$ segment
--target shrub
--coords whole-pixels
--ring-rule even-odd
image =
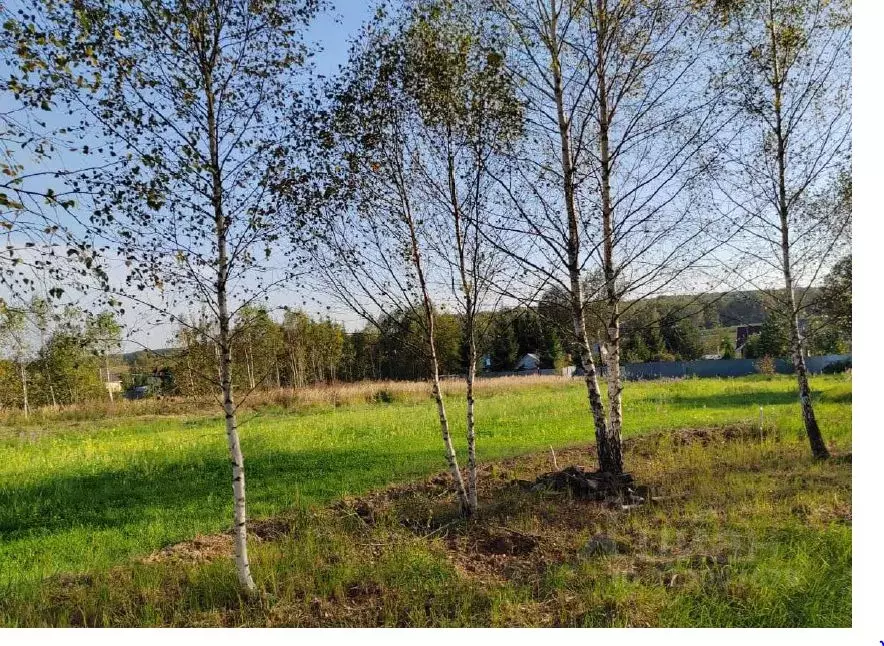
[[[395,399],[394,395],[390,390],[386,389],[380,389],[374,393],[370,399],[375,403],[393,403]]]
[[[824,374],[838,374],[852,369],[852,359],[847,359],[830,363],[824,366],[821,371]]]
[[[728,360],[736,358],[736,354],[733,341],[730,336],[723,336],[719,348],[721,352],[721,359]]]
[[[766,355],[757,360],[754,365],[757,372],[766,375],[771,375],[775,374],[775,363],[773,357]]]

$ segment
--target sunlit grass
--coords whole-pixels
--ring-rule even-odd
[[[83,422],[57,422],[0,428],[0,595],[12,595],[48,576],[66,572],[98,572],[195,535],[220,531],[230,526],[230,478],[221,418],[204,414],[109,419]],[[251,516],[266,517],[294,507],[316,504],[444,469],[436,416],[424,383],[386,391],[391,403],[365,403],[366,395],[318,401],[307,410],[296,413],[269,405],[243,414],[241,421]],[[624,396],[625,436],[661,430],[759,421],[762,405],[766,431],[795,439],[800,431],[800,418],[791,378],[748,378],[629,383]],[[489,459],[592,442],[592,432],[582,381],[539,380],[508,387],[505,381],[485,386],[477,404],[480,459]],[[851,384],[848,376],[814,377],[817,412],[826,439],[837,449],[849,450],[851,431]],[[448,401],[457,448],[464,451],[463,405],[454,391]],[[717,615],[713,613],[698,623],[712,622]]]

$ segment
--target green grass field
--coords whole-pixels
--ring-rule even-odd
[[[111,567],[126,565],[164,546],[204,534],[218,533],[231,525],[230,475],[220,417],[168,416],[0,428],[0,600],[0,625],[49,622],[45,615],[21,616],[27,600],[39,599],[47,578],[65,573],[103,576]],[[244,414],[241,419],[250,515],[254,518],[270,517],[292,509],[303,509],[444,470],[442,448],[430,400],[321,407],[299,412],[268,409]],[[804,455],[793,381],[788,377],[629,383],[624,396],[625,435],[757,421],[763,405],[765,428],[778,433],[796,455]],[[590,443],[592,434],[582,382],[547,382],[482,395],[477,404],[480,459],[487,460]],[[827,440],[836,451],[849,452],[851,443],[851,385],[849,375],[813,378],[818,417]],[[452,397],[449,411],[459,447],[463,451],[463,405]],[[835,541],[848,550],[847,573],[849,587],[849,527],[837,537],[806,536],[808,541]],[[194,623],[175,616],[128,618],[135,623]],[[229,583],[230,563],[223,561],[206,567]],[[709,607],[706,619],[691,624],[714,623],[727,609]],[[268,574],[259,555],[255,567],[258,580]],[[849,622],[849,597],[836,616]],[[769,571],[770,577],[791,575]],[[773,554],[758,556],[776,562]]]

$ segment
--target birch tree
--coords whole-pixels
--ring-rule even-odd
[[[75,208],[80,191],[64,182],[70,172],[55,166],[60,153],[78,145],[80,133],[77,128],[66,123],[54,126],[47,123],[48,103],[42,95],[28,95],[17,73],[18,56],[14,47],[17,39],[0,37],[0,165],[0,234],[4,242],[0,260],[0,286],[19,296],[25,293],[38,293],[47,281],[51,283],[48,296],[59,299],[66,288],[77,287],[101,277],[100,266],[94,263],[94,250],[80,237]],[[13,25],[11,7],[0,4],[0,24]],[[1,37],[6,30],[0,28]]]
[[[113,402],[113,393],[110,387],[110,361],[111,353],[120,351],[123,330],[112,310],[105,310],[97,315],[88,322],[86,333],[90,337],[89,342],[96,350],[103,359],[104,367],[103,379],[109,399]]]
[[[473,383],[477,358],[478,312],[487,293],[489,258],[480,247],[478,233],[488,180],[485,170],[496,144],[518,130],[520,110],[503,69],[503,58],[460,5],[444,2],[409,2],[392,20],[381,16],[361,33],[348,66],[334,91],[334,115],[327,130],[335,168],[338,203],[331,207],[320,264],[337,297],[381,331],[390,320],[421,329],[421,349],[426,356],[447,461],[463,514],[473,514],[477,508],[475,433]],[[467,431],[470,475],[466,483],[458,462],[440,381],[439,326],[449,284],[463,315],[468,358]]]
[[[51,335],[51,331],[55,322],[54,309],[50,299],[36,296],[31,299],[29,306],[37,333],[38,342],[41,349],[45,346]],[[54,383],[51,374],[44,367],[42,377],[46,388],[49,392],[49,401],[54,409],[57,405],[57,402]]]
[[[713,251],[712,222],[697,208],[698,197],[705,192],[703,178],[713,169],[712,139],[725,120],[719,110],[717,93],[703,91],[710,74],[707,60],[711,45],[708,17],[687,4],[665,0],[545,0],[541,2],[502,0],[493,4],[510,26],[520,65],[512,71],[522,78],[532,129],[514,175],[503,179],[510,189],[516,217],[506,216],[503,226],[516,228],[532,241],[530,250],[515,250],[543,289],[556,288],[569,294],[575,344],[580,347],[602,471],[622,473],[621,436],[622,429],[621,320],[626,311],[648,297],[677,288],[696,289],[697,265]],[[604,410],[595,373],[591,337],[599,336],[608,384],[608,408]]]
[[[852,328],[852,257],[847,255],[836,262],[826,277],[822,287],[819,301],[816,306],[827,320],[830,325],[844,332],[849,336]]]
[[[33,348],[27,317],[25,311],[14,307],[10,307],[7,303],[0,303],[0,344],[12,362],[16,367],[19,374],[22,408],[25,419],[29,418],[30,411],[28,391],[28,365],[33,358],[32,354]]]
[[[593,418],[600,470],[616,474],[623,472],[620,439],[611,433],[604,407],[586,319],[587,296],[584,291],[583,274],[591,257],[585,237],[591,223],[581,210],[583,182],[588,172],[590,137],[587,106],[593,91],[593,75],[583,52],[571,44],[580,38],[579,17],[584,4],[575,0],[495,0],[491,5],[494,12],[509,29],[513,55],[509,67],[521,86],[528,127],[525,149],[513,157],[510,174],[498,178],[508,197],[508,209],[499,217],[498,228],[525,242],[506,251],[526,267],[530,281],[528,294],[539,294],[554,286],[567,295],[571,322],[570,347],[576,348],[583,370],[589,408]]]
[[[234,357],[235,367],[245,371],[250,391],[273,384],[278,388],[281,384],[279,360],[283,338],[281,328],[271,317],[270,311],[263,307],[244,307],[238,313],[234,331],[238,341],[234,348]]]
[[[602,299],[605,305],[604,335],[608,388],[610,435],[619,438],[622,430],[621,321],[623,314],[649,296],[677,287],[696,290],[697,265],[718,246],[712,236],[714,221],[696,207],[714,164],[712,140],[730,117],[719,109],[721,92],[704,90],[712,76],[708,60],[713,52],[708,15],[691,9],[686,3],[669,0],[590,0],[578,17],[582,38],[577,44],[594,73],[588,123],[594,135],[589,152],[589,186],[597,198],[590,208],[600,225],[600,242],[595,246],[603,279]]]
[[[480,312],[493,313],[497,300],[492,292],[492,278],[505,272],[502,255],[484,239],[496,233],[486,226],[495,187],[487,169],[503,162],[502,151],[522,133],[522,108],[515,95],[513,80],[505,69],[501,44],[484,16],[472,17],[462,4],[442,0],[415,4],[404,35],[406,56],[405,88],[416,104],[420,153],[415,166],[421,180],[416,190],[420,191],[435,229],[431,244],[442,266],[448,265],[455,309],[461,317],[465,349],[466,393],[466,426],[468,461],[467,495],[472,512],[478,509],[475,406],[474,386],[479,347],[486,338],[491,317],[480,317]]]
[[[331,168],[334,196],[326,210],[328,215],[322,235],[323,243],[317,251],[317,268],[322,272],[328,288],[338,299],[380,330],[385,317],[393,315],[421,327],[423,352],[427,358],[432,392],[438,416],[446,460],[462,512],[470,514],[470,502],[451,435],[446,406],[441,387],[436,334],[438,307],[431,293],[432,266],[428,266],[428,223],[423,219],[422,207],[413,189],[420,179],[416,164],[418,154],[409,107],[401,80],[402,65],[392,32],[382,18],[364,27],[351,52],[350,61],[332,91],[333,111],[325,142],[328,156],[338,166]]]
[[[293,262],[272,268],[269,258],[281,232],[273,189],[278,160],[298,142],[297,116],[305,109],[301,76],[310,53],[300,37],[319,7],[314,0],[291,2],[226,0],[59,3],[37,0],[5,29],[15,39],[21,63],[23,94],[70,112],[90,135],[83,152],[103,161],[100,170],[76,175],[72,185],[89,189],[91,215],[88,227],[105,255],[126,264],[125,284],[112,290],[163,318],[186,326],[189,307],[203,305],[213,320],[211,339],[218,351],[215,394],[223,410],[232,472],[236,569],[243,591],[255,591],[247,550],[245,473],[231,373],[233,338],[232,320],[237,311],[291,278]]]
[[[741,253],[741,273],[758,288],[766,292],[788,324],[790,348],[804,426],[814,457],[822,459],[829,456],[814,410],[805,360],[805,341],[799,319],[807,304],[808,288],[830,268],[849,244],[850,221],[849,176],[851,124],[850,101],[850,4],[823,0],[723,0],[714,3],[723,24],[721,46],[735,64],[721,76],[730,100],[741,110],[741,118],[726,148],[729,173],[717,185],[724,205],[720,215],[731,219],[742,235],[739,245],[732,245]]]

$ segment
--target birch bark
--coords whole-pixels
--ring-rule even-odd
[[[25,419],[29,419],[29,403],[28,398],[27,375],[27,370],[25,361],[22,359],[20,363],[21,378],[23,399],[23,410]]]
[[[234,551],[237,574],[240,585],[249,594],[257,589],[251,574],[247,546],[247,526],[245,475],[244,464],[238,431],[235,407],[232,396],[231,369],[230,316],[227,291],[229,275],[228,240],[228,223],[223,207],[222,173],[218,150],[218,131],[216,122],[214,89],[210,71],[204,67],[204,80],[207,103],[207,127],[212,185],[212,202],[215,223],[217,263],[216,293],[219,324],[219,367],[220,385],[225,416],[225,425],[231,466],[234,509]]]
[[[551,69],[560,143],[563,187],[568,227],[567,256],[573,329],[583,368],[589,407],[593,417],[601,470],[606,471],[613,467],[608,462],[608,426],[602,401],[591,343],[587,334],[584,306],[584,295],[581,282],[579,257],[580,251],[580,232],[575,200],[574,169],[571,148],[570,121],[566,115],[561,67],[560,44],[557,38],[558,22],[558,11],[556,0],[550,0],[549,27],[546,42],[550,55]]]
[[[617,293],[614,253],[614,227],[611,188],[610,128],[606,66],[607,58],[607,11],[606,0],[597,0],[596,5],[598,28],[596,43],[596,66],[599,131],[598,136],[602,226],[603,232],[603,266],[606,296],[610,318],[607,330],[607,375],[609,412],[607,433],[603,457],[601,444],[599,450],[599,458],[603,471],[619,474],[623,471],[621,447],[622,423],[622,379],[620,367],[620,339],[619,297]]]
[[[466,248],[466,236],[456,186],[454,160],[450,153],[448,159],[448,177],[449,197],[453,212],[461,289],[464,299],[465,320],[464,325],[468,343],[468,353],[466,383],[466,415],[468,458],[467,506],[470,514],[478,512],[477,475],[474,384],[477,359],[477,349],[475,328],[476,302],[476,282],[478,277],[474,275],[470,281]]]
[[[771,79],[774,92],[774,132],[777,144],[777,188],[778,210],[781,238],[780,242],[784,283],[788,312],[793,367],[795,372],[804,425],[813,456],[818,459],[825,459],[830,456],[816,418],[811,398],[795,297],[792,270],[789,218],[789,202],[787,196],[786,166],[787,162],[787,141],[784,131],[782,110],[784,81],[780,71],[777,45],[778,41],[773,3],[769,1],[769,26],[771,41],[772,75]]]
[[[455,482],[455,486],[462,512],[466,515],[470,514],[471,508],[461,471],[458,464],[456,453],[451,437],[449,424],[445,405],[441,390],[439,363],[435,340],[435,316],[422,261],[414,219],[410,211],[406,207],[404,215],[409,232],[412,259],[420,288],[426,328],[431,371],[432,392],[437,408],[447,464]]]

